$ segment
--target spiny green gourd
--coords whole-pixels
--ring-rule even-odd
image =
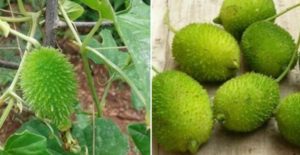
[[[153,134],[159,144],[163,146],[166,150],[182,152],[190,151],[192,153],[196,152],[201,144],[205,143],[209,139],[213,125],[213,119],[211,107],[207,92],[193,79],[184,73],[177,71],[166,71],[155,76],[152,83],[153,87],[152,93],[153,109]]]
[[[73,67],[71,63],[69,63],[65,56],[55,49],[51,48],[42,47],[32,51],[32,52],[28,54],[24,61],[24,65],[21,71],[21,87],[23,91],[26,103],[30,105],[36,114],[37,116],[50,122],[57,126],[60,130],[65,131],[71,127],[70,115],[73,109],[74,103],[76,102],[77,88],[77,83]]]
[[[286,31],[277,25],[270,22],[260,21],[262,22],[257,22],[248,27],[243,35],[241,45],[244,56],[246,62],[249,66],[251,70],[276,78],[286,69],[295,51],[296,46],[290,34]]]
[[[293,144],[300,146],[300,98],[300,93],[296,93],[288,96],[280,103],[276,113],[276,118],[278,127],[283,137],[288,141]]]
[[[243,33],[246,28],[253,23],[257,21],[263,20],[273,16],[277,13],[276,12],[275,6],[273,0],[224,0],[220,11],[219,17],[218,17],[214,20],[215,22],[223,25],[226,30],[232,34],[239,40]]]
[[[249,132],[254,130],[258,128],[270,118],[275,108],[279,102],[279,87],[277,82],[271,78],[260,74],[254,73],[248,73],[241,76],[232,79],[228,81],[219,88],[216,93],[214,101],[214,113],[217,120],[222,123],[225,128],[231,131],[240,132]]]
[[[173,42],[172,47],[173,56],[179,65],[180,69],[190,75],[195,79],[199,81],[215,82],[219,81],[223,81],[235,75],[240,65],[240,50],[238,45],[234,38],[228,33],[220,27],[210,24],[191,24],[176,32]]]

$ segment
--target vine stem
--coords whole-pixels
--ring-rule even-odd
[[[29,37],[15,30],[10,28],[9,32],[14,35],[18,37],[22,38],[22,39],[27,41],[34,45],[36,47],[37,47],[41,46],[39,42],[35,39],[33,37]]]
[[[16,74],[15,75],[13,80],[8,89],[4,92],[0,98],[0,107],[2,106],[4,102],[7,98],[10,93],[10,92],[14,92],[16,85],[20,75],[20,73],[23,67],[25,58],[26,58],[27,54],[30,49],[32,45],[32,42],[28,42],[26,46],[26,49],[21,60],[19,67]],[[32,15],[32,24],[29,36],[28,38],[33,38],[35,34],[37,26],[37,21],[40,15],[40,11],[39,13],[33,14]],[[19,33],[20,32],[16,33],[19,34]]]
[[[28,15],[31,14],[27,12],[24,6],[23,0],[17,0],[18,7],[20,11],[23,15]]]
[[[299,34],[295,50],[291,59],[287,67],[282,73],[276,80],[276,82],[279,82],[287,75],[291,68],[294,63],[295,59],[298,54],[298,50],[300,46],[300,32]]]
[[[300,5],[300,3],[298,3],[292,6],[287,8],[281,12],[273,16],[266,19],[265,21],[271,21],[277,18],[278,17],[279,17],[292,10],[295,8],[299,7]]]
[[[161,72],[156,68],[156,67],[152,65],[152,70],[157,74]]]
[[[89,67],[88,57],[86,51],[86,47],[88,43],[93,36],[96,31],[98,30],[101,25],[102,19],[99,18],[99,19],[96,24],[90,32],[85,39],[83,43],[82,42],[73,25],[71,21],[63,7],[61,3],[59,3],[59,8],[66,22],[73,34],[80,47],[80,53],[82,57],[84,70],[87,77],[87,80],[89,88],[92,94],[93,99],[96,105],[98,113],[98,116],[101,117],[102,115],[102,109],[98,97],[94,83],[93,77],[92,76],[91,71]]]
[[[0,20],[7,22],[25,22],[31,20],[31,17],[27,16],[23,17],[4,17],[0,16]]]
[[[0,129],[1,129],[10,112],[14,104],[14,100],[12,99],[11,99],[8,104],[3,113],[1,116],[0,121]]]
[[[37,13],[32,15],[32,26],[30,32],[29,37],[26,36],[25,38],[29,38],[31,40],[35,40],[32,42],[28,42],[26,46],[26,49],[23,55],[23,57],[20,63],[19,68],[16,74],[14,79],[13,80],[13,81],[10,86],[9,89],[10,90],[14,91],[16,85],[21,71],[24,65],[24,62],[29,50],[30,50],[30,49],[33,43],[36,46],[40,46],[39,42],[33,38],[35,34],[37,27],[37,22],[39,21],[37,21],[40,15],[40,13]],[[19,33],[18,31],[17,35]],[[20,37],[20,38],[24,39],[21,37]]]
[[[101,25],[102,21],[101,17],[100,16],[96,24],[95,25],[85,38],[82,45],[80,47],[80,54],[82,55],[84,64],[84,69],[87,76],[88,82],[89,87],[93,97],[93,99],[96,105],[98,113],[98,116],[101,117],[102,115],[102,107],[95,87],[94,80],[91,73],[91,69],[89,68],[89,64],[88,59],[86,47],[91,39],[97,31]]]
[[[133,81],[117,66],[111,61],[105,57],[102,53],[99,52],[95,49],[91,47],[87,46],[86,48],[90,51],[97,55],[100,58],[109,66],[122,76],[124,79],[129,85],[133,90],[144,105],[147,106],[145,98],[143,96],[136,86],[135,86]]]
[[[176,34],[178,30],[175,30],[177,29],[173,27],[175,26],[171,25],[171,24],[169,16],[169,10],[168,8],[164,16],[163,20],[165,25],[167,25],[168,29],[175,34]]]

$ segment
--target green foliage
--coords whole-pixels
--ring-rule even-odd
[[[4,1],[0,1],[0,8],[5,8],[7,6],[7,2],[3,0]]]
[[[63,2],[63,6],[71,20],[75,20],[80,17],[83,13],[84,12],[84,8],[80,5],[77,3],[73,2],[69,0],[64,0]]]
[[[32,11],[39,11],[43,9],[45,7],[46,1],[47,0],[25,0],[25,3],[30,4],[28,5],[32,6],[32,10],[33,9]]]
[[[8,155],[51,155],[49,151],[47,150],[46,139],[46,138],[28,131],[27,130],[21,133],[16,133],[10,137],[9,138],[5,144],[3,152],[3,154]]]
[[[109,0],[81,0],[82,3],[88,6],[92,9],[98,11],[98,12],[101,17],[101,18],[110,20],[114,21],[115,15],[114,16],[114,11],[110,4]]]
[[[16,50],[10,50],[10,51],[3,49],[2,50],[0,45],[0,59],[3,60],[10,62],[12,62],[19,63],[20,59],[20,57],[18,55],[18,51]],[[16,72],[15,70],[10,69],[0,68],[0,87],[6,85],[12,81]],[[7,46],[8,47],[16,45],[15,44],[15,42],[7,43],[0,43],[3,47]],[[13,43],[14,45],[12,45]]]
[[[28,54],[24,61],[21,72],[21,86],[25,101],[41,120],[35,118],[23,124],[21,128],[17,131],[15,135],[22,135],[20,139],[27,144],[28,138],[36,141],[37,146],[32,145],[26,146],[24,152],[20,153],[20,149],[15,146],[10,148],[6,147],[0,154],[14,155],[15,154],[26,155],[30,153],[34,155],[79,155],[66,150],[69,143],[68,138],[68,130],[72,133],[74,140],[79,142],[81,149],[81,154],[96,152],[96,154],[115,155],[124,155],[128,154],[129,148],[128,138],[122,133],[117,125],[113,121],[103,118],[96,118],[94,125],[88,115],[77,115],[76,122],[71,122],[70,117],[73,110],[76,95],[72,94],[76,88],[76,83],[72,67],[65,57],[55,49],[41,47],[41,49],[35,49]],[[125,72],[134,82],[147,100],[147,109],[148,113],[150,109],[149,86],[149,59],[150,43],[149,39],[150,33],[150,7],[141,1],[119,0],[112,1],[108,0],[61,0],[63,7],[72,21],[78,20],[91,21],[98,20],[99,17],[110,20],[114,23],[114,28],[101,27],[101,30],[96,35],[87,45],[96,48],[106,48],[98,51],[103,54],[105,58],[99,59],[91,53],[88,53],[89,58],[99,64],[105,64],[111,76],[114,75],[114,80],[123,78],[132,83],[122,73]],[[137,147],[143,155],[150,155],[150,133],[145,124],[133,124],[128,127],[128,131]],[[24,3],[32,6],[33,11],[39,11],[44,9],[46,0],[25,0]],[[133,105],[137,108],[144,108],[145,106],[139,99],[144,97],[137,97],[133,94]],[[27,30],[32,26],[29,22],[21,25],[20,31],[23,35],[28,34]],[[1,27],[7,36],[8,23],[1,22]],[[35,38],[39,40],[43,39],[41,31],[35,34]],[[43,15],[37,22],[44,22]],[[93,148],[93,140],[95,137],[95,148]],[[122,74],[116,75],[115,69]],[[31,136],[24,135],[22,134],[29,132]],[[25,46],[21,42],[21,47],[23,50]],[[17,151],[10,154],[7,152],[12,151]],[[127,46],[121,49],[118,46]],[[92,134],[95,127],[95,135]],[[109,63],[110,60],[113,64]]]
[[[51,154],[56,155],[63,155],[70,154],[63,149],[62,144],[63,143],[61,139],[59,138],[61,137],[58,129],[53,126],[48,126],[40,120],[34,118],[30,120],[22,125],[21,128],[18,129],[17,133],[21,133],[25,131],[28,131],[32,133],[46,138],[47,148]]]
[[[150,129],[147,129],[146,124],[132,124],[128,126],[128,131],[134,143],[142,155],[150,155]]]
[[[111,5],[112,5],[114,10],[117,12],[121,11],[126,10],[130,7],[131,0],[110,0]]]
[[[128,140],[121,132],[120,130],[113,121],[106,119],[100,118],[96,118],[95,123],[95,135],[92,134],[93,127],[91,121],[87,116],[83,115],[77,115],[77,121],[74,122],[74,126],[72,130],[72,134],[76,137],[82,147],[81,150],[85,152],[85,148],[89,148],[88,149],[89,154],[92,154],[92,145],[93,147],[92,140],[94,136],[95,138],[95,150],[98,154],[109,155],[126,155],[128,152],[129,147]]]
[[[96,48],[104,48],[103,50],[99,50],[104,56],[110,60],[119,67],[122,68],[126,67],[128,65],[130,58],[128,52],[124,52],[116,48],[118,47],[112,34],[112,30],[111,30],[107,28],[103,28],[99,34],[99,35],[102,39],[102,41],[101,43],[97,40],[94,38],[89,42],[89,46]],[[99,59],[94,53],[90,52],[88,53],[88,57],[92,60],[97,64],[106,64],[102,61],[104,60]],[[108,66],[108,68],[110,75],[112,75],[116,72]],[[106,48],[112,48],[110,49],[104,49]]]
[[[147,111],[151,110],[150,109],[150,51],[150,38],[149,40],[150,32],[150,7],[146,5],[142,1],[138,0],[132,0],[132,8],[126,13],[118,15],[117,18],[118,24],[116,25],[122,39],[127,47],[133,63],[135,68],[135,74],[130,74],[135,76],[129,76],[134,82],[141,92],[146,100],[147,105],[146,106]],[[136,96],[135,92],[132,91],[132,102],[133,100],[136,107],[141,107],[145,106]]]

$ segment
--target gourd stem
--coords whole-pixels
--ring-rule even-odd
[[[7,22],[24,22],[28,21],[32,19],[30,16],[20,17],[13,17],[15,18],[11,17],[4,17],[0,16],[0,20]]]
[[[100,17],[96,24],[90,32],[85,39],[83,43],[82,42],[73,25],[71,21],[63,7],[61,3],[59,3],[59,8],[67,24],[74,36],[76,41],[79,43],[80,49],[80,53],[82,57],[83,63],[84,71],[87,77],[87,80],[89,88],[92,94],[93,99],[96,106],[97,107],[98,115],[100,118],[102,115],[102,109],[98,97],[94,83],[93,76],[92,78],[91,70],[89,66],[88,57],[86,51],[86,47],[89,41],[97,30],[98,30],[101,25],[102,21],[102,20]]]
[[[1,116],[0,121],[0,129],[1,129],[10,112],[14,104],[14,100],[12,99],[11,99],[8,104],[3,113]]]
[[[291,59],[287,67],[282,73],[276,80],[278,82],[279,82],[287,75],[291,68],[294,63],[295,59],[298,54],[298,50],[300,45],[300,32],[299,34],[295,50]]]
[[[152,70],[157,74],[161,73],[160,72],[156,67],[152,65]]]
[[[99,52],[95,49],[91,47],[87,46],[86,48],[92,52],[105,62],[105,63],[113,69],[118,73],[119,73],[120,76],[124,78],[124,80],[128,83],[131,88],[136,94],[137,96],[146,107],[147,104],[145,99],[141,93],[135,85],[133,81],[117,66],[103,55],[103,54]]]
[[[271,21],[279,17],[292,10],[295,8],[299,7],[300,5],[300,3],[299,3],[297,4],[296,4],[292,6],[287,8],[281,12],[273,16],[266,19],[265,21]]]
[[[169,10],[167,10],[164,16],[164,24],[167,25],[169,30],[174,33],[178,33],[177,32],[176,28],[173,27],[173,24],[172,26],[170,21],[169,14]]]
[[[26,48],[21,61],[17,72],[14,79],[13,80],[9,88],[9,91],[14,91],[16,85],[21,71],[23,67],[24,62],[29,50],[31,49],[32,43],[33,42],[28,42],[26,46]],[[28,38],[33,38],[35,34],[37,27],[38,17],[39,19],[40,13],[36,13],[38,14],[32,16],[32,24],[29,36]],[[34,40],[38,43],[36,44],[40,45],[35,39]]]
[[[31,41],[30,43],[29,41],[26,46],[26,49],[24,53],[18,69],[16,74],[15,75],[13,80],[8,89],[1,95],[0,100],[0,107],[1,107],[7,98],[10,93],[10,92],[14,92],[15,88],[19,78],[21,70],[22,70],[24,63],[24,61],[32,45]],[[29,36],[31,38],[33,38],[35,34],[38,22],[37,24],[37,22],[40,15],[40,12],[39,12],[35,14],[32,14],[32,23]]]

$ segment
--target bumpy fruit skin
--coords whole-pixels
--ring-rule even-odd
[[[27,104],[31,106],[35,112],[37,116],[50,122],[57,126],[60,130],[65,131],[71,127],[70,115],[73,109],[74,103],[76,102],[77,90],[77,83],[73,67],[68,61],[65,56],[55,49],[51,48],[42,47],[32,51],[25,59],[23,68],[21,71],[21,86]]]
[[[277,25],[269,22],[256,22],[247,28],[243,35],[241,44],[243,55],[244,53],[245,60],[251,70],[260,73],[276,78],[285,70],[289,63],[292,58],[293,54],[295,51],[296,46],[290,34],[286,31]]]
[[[222,123],[225,128],[231,131],[240,132],[249,132],[254,130],[261,126],[265,122],[271,117],[273,111],[279,103],[279,87],[276,81],[266,76],[260,74],[254,73],[248,73],[241,76],[235,78],[228,81],[224,84],[217,90],[216,95],[214,101],[214,112],[216,119]]]
[[[163,146],[166,150],[180,152],[190,151],[192,153],[196,152],[201,144],[205,143],[209,139],[213,125],[213,117],[208,95],[206,91],[193,79],[184,73],[177,71],[166,71],[155,76],[153,80],[152,100],[153,106],[152,114],[153,122],[153,134],[159,144]]]
[[[224,0],[221,9],[220,14],[217,18],[215,22],[222,24],[226,30],[236,37],[239,40],[243,33],[246,28],[254,22],[263,20],[275,15],[276,11],[275,6],[273,0]]]
[[[214,82],[223,81],[235,75],[239,68],[240,62],[240,50],[238,45],[234,38],[231,35],[221,28],[211,24],[191,24],[181,29],[181,30],[176,33],[173,41],[172,48],[173,55],[175,59],[179,65],[180,69],[190,75],[194,78],[199,81]]]
[[[288,96],[280,103],[276,113],[276,118],[278,127],[282,135],[286,140],[295,145],[300,146],[300,98],[300,93],[296,93]]]

